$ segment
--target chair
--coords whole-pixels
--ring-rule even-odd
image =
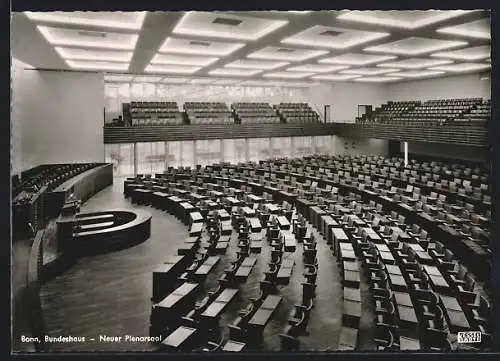
[[[215,352],[219,350],[224,342],[224,339],[223,339],[218,343],[217,343],[209,341],[206,346],[202,348],[202,351],[205,352]]]
[[[377,350],[379,351],[390,350],[395,349],[396,345],[394,341],[394,336],[390,329],[386,327],[380,326],[381,327],[376,327],[375,333],[374,340],[377,346]]]

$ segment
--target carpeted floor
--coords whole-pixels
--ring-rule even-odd
[[[82,208],[82,212],[116,208],[146,208],[152,215],[151,238],[142,244],[122,251],[79,259],[77,263],[63,274],[48,282],[42,287],[41,296],[48,336],[61,336],[86,337],[86,342],[50,343],[50,351],[90,352],[95,351],[154,351],[157,346],[147,343],[106,343],[98,341],[99,335],[117,336],[121,335],[144,336],[149,335],[149,318],[151,310],[152,280],[152,270],[169,255],[174,254],[187,235],[187,228],[173,216],[154,208],[134,205],[123,197],[123,179],[115,179],[114,184],[93,197]],[[342,290],[339,270],[336,262],[324,240],[318,235],[318,255],[319,271],[317,281],[317,299],[309,320],[308,335],[300,337],[301,350],[320,351],[337,350],[339,341],[342,311]],[[279,287],[279,292],[283,297],[283,301],[264,330],[264,343],[262,347],[264,351],[280,351],[279,333],[283,331],[289,315],[295,304],[300,303],[302,292],[301,284],[303,280],[302,249],[300,245],[294,253],[284,255],[295,259],[295,265],[289,285]],[[264,247],[253,270],[246,283],[241,285],[239,297],[231,303],[221,318],[221,336],[226,336],[228,332],[227,325],[237,317],[237,312],[248,304],[248,299],[258,294],[260,281],[270,257],[270,250],[264,241]],[[359,349],[364,350],[374,350],[373,333],[373,313],[366,279],[362,279],[361,285],[362,299],[362,313],[359,337]],[[206,280],[204,285],[205,291],[216,286],[218,279],[231,261],[235,259],[236,238],[233,234],[231,245],[219,264]]]

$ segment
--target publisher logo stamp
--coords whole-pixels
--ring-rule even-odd
[[[457,342],[460,343],[481,343],[481,332],[479,331],[470,331],[466,332],[458,332],[457,337]]]

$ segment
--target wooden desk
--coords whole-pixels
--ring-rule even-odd
[[[396,263],[392,253],[388,252],[379,252],[380,258],[386,265],[393,265]]]
[[[282,300],[282,296],[276,295],[268,295],[260,307],[260,308],[265,309],[275,310],[279,305]]]
[[[405,280],[404,280],[403,276],[394,274],[388,274],[389,281],[391,285],[392,290],[395,291],[403,292],[407,292],[408,288],[408,287]]]
[[[225,344],[222,349],[222,351],[227,352],[240,352],[244,350],[246,346],[246,344],[244,343],[231,340],[228,340]]]
[[[346,234],[343,229],[339,228],[332,228],[333,240],[334,244],[333,247],[334,253],[337,253],[337,249],[339,248],[339,243],[342,242],[350,243],[348,236]]]
[[[361,302],[361,298],[360,289],[358,288],[344,287],[343,290],[343,298],[347,300],[359,302]]]
[[[344,261],[343,264],[343,270],[346,271],[354,271],[359,272],[360,270],[358,265],[357,262],[349,261]]]
[[[252,232],[261,232],[262,228],[260,220],[257,218],[251,218],[249,219],[250,227]]]
[[[386,265],[386,267],[388,274],[402,275],[401,268],[395,265]]]
[[[282,230],[286,230],[290,229],[290,223],[286,217],[284,216],[280,216],[276,218],[280,229]]]
[[[161,344],[165,347],[175,349],[179,349],[195,336],[197,329],[183,326],[181,326],[164,339]]]
[[[411,300],[411,298],[409,294],[404,292],[394,292],[395,299],[397,303],[395,304],[414,308],[413,307],[413,304]]]
[[[400,325],[402,327],[409,328],[413,329],[411,328],[417,327],[418,323],[418,320],[414,309],[412,305],[411,307],[398,304],[397,306],[399,315]]]
[[[406,337],[401,335],[399,340],[400,346],[400,350],[420,350],[421,348],[420,341],[417,339]]]

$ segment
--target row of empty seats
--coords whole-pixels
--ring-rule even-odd
[[[450,124],[479,123],[486,121],[491,110],[491,101],[478,98],[467,98],[465,99],[451,99],[431,100],[423,102],[407,101],[393,102],[389,102],[376,109],[373,113],[364,115],[356,120],[360,123],[406,123],[411,124],[424,123]]]
[[[123,104],[123,121],[119,118],[114,120],[105,126],[138,126],[161,125],[200,124],[216,124],[281,123],[314,122],[319,121],[319,116],[307,103],[281,103],[273,108],[269,103],[257,102],[233,103],[230,110],[224,102],[187,102],[183,104],[183,112],[179,111],[177,103],[173,102],[132,102]]]

